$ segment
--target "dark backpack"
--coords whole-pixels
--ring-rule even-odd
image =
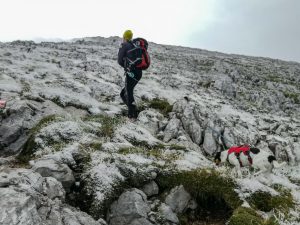
[[[135,69],[146,70],[150,65],[150,59],[149,55],[147,51],[148,46],[148,42],[145,39],[141,38],[135,38],[137,39],[133,39],[130,43],[132,44],[132,49],[128,50],[126,54],[126,66],[129,70],[131,69]]]

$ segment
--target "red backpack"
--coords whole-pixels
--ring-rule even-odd
[[[133,39],[130,43],[132,44],[133,48],[127,51],[126,58],[126,67],[129,69],[133,69],[133,68],[142,70],[146,70],[150,65],[150,59],[149,55],[147,51],[148,47],[148,43],[145,39],[141,38],[135,38],[137,39]]]

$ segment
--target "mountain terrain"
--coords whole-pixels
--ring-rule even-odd
[[[0,99],[7,101],[6,107],[0,110],[0,224],[7,225],[175,225],[225,224],[234,225],[266,224],[295,225],[300,223],[300,63],[283,61],[275,59],[228,54],[190,48],[149,43],[149,52],[152,64],[135,88],[135,100],[140,113],[136,122],[126,118],[126,106],[122,102],[119,95],[124,85],[124,71],[117,63],[117,54],[121,39],[117,37],[92,37],[57,43],[47,42],[16,41],[8,43],[0,43]],[[242,144],[248,144],[274,155],[279,163],[286,162],[285,167],[274,169],[272,174],[254,176],[253,169],[242,168],[243,177],[237,177],[231,165],[215,166],[214,157],[217,152]]]

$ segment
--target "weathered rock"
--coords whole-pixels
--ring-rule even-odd
[[[179,224],[179,220],[176,214],[172,211],[171,207],[163,203],[162,203],[160,207],[159,206],[159,211],[164,219],[164,220],[177,224]]]
[[[35,162],[32,168],[32,169],[40,174],[44,177],[53,177],[55,178],[62,183],[63,187],[68,191],[69,191],[70,187],[74,184],[75,180],[72,170],[66,165],[55,161],[52,159],[46,159]]]
[[[202,141],[202,129],[198,121],[195,117],[194,113],[195,105],[193,104],[189,104],[184,110],[183,115],[181,119],[183,126],[185,130],[189,135],[193,142],[199,145]]]
[[[164,118],[162,114],[156,111],[152,110],[145,110],[141,112],[138,117],[138,124],[142,126],[151,132],[152,135],[155,135],[161,126],[161,124]]]
[[[96,221],[91,217],[87,214],[83,212],[79,212],[73,208],[69,207],[64,207],[62,210],[62,220],[64,225],[104,225],[106,224],[104,220],[100,221]]]
[[[292,144],[294,145],[293,146],[297,162],[300,163],[300,142],[296,142]]]
[[[183,213],[187,208],[191,199],[192,199],[190,194],[187,192],[186,191],[182,185],[181,185],[172,189],[169,194],[166,198],[165,203],[176,213]]]
[[[108,220],[110,225],[128,225],[147,224],[151,224],[147,219],[150,211],[150,207],[147,202],[147,198],[145,194],[141,191],[137,189],[130,189],[122,194],[116,202],[114,202],[110,208],[110,212],[108,215]]]
[[[24,129],[28,128],[26,121],[32,119],[32,110],[27,106],[26,102],[22,101],[15,101],[13,105],[11,105],[7,111],[8,116],[1,121],[0,128],[0,155],[9,155],[16,154],[20,150],[22,146],[27,140],[23,140],[18,142],[24,133]],[[10,147],[14,143],[14,148]]]
[[[155,181],[151,181],[151,182],[145,185],[144,186],[142,189],[143,192],[149,197],[154,196],[152,195],[157,195],[159,192],[159,188],[157,184],[156,185]]]
[[[236,89],[235,84],[234,84],[232,79],[228,76],[223,74],[221,78],[221,79],[216,80],[214,84],[214,87],[219,90],[224,94],[230,97],[235,97],[236,95]]]
[[[44,195],[51,199],[57,198],[61,200],[64,200],[65,192],[60,182],[53,178],[44,178],[39,174],[34,172],[34,171],[26,169],[3,169],[0,173],[0,183],[1,187],[11,187],[32,188],[38,192],[39,193]]]
[[[142,127],[136,125],[132,123],[129,123],[122,126],[118,129],[116,131],[116,138],[114,138],[120,142],[127,142],[127,141],[133,144],[138,146],[153,147],[158,145],[162,142],[156,138],[146,129]]]
[[[5,188],[4,190],[2,189],[0,193],[0,223],[7,225],[13,225],[22,224],[27,225],[38,224],[42,224],[42,220],[39,215],[37,210],[38,208],[35,201],[34,197],[26,193],[19,192],[11,188]]]
[[[0,199],[0,224],[7,225],[19,225],[17,224],[31,225],[35,224],[40,225],[102,225],[101,223],[97,222],[91,217],[85,213],[81,212],[74,208],[72,208],[63,204],[65,193],[61,184],[55,178],[49,177],[43,177],[39,174],[27,169],[2,169],[0,172],[0,182],[1,186]]]
[[[164,136],[163,141],[165,142],[169,142],[171,139],[176,138],[177,138],[180,127],[181,122],[180,121],[180,120],[175,117],[173,117],[169,122],[164,131]]]
[[[218,147],[217,143],[214,137],[213,133],[211,129],[207,128],[205,132],[203,147],[204,151],[211,156],[217,151]]]

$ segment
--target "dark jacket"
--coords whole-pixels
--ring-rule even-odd
[[[119,49],[118,56],[118,64],[124,68],[125,68],[126,65],[125,64],[126,55],[129,50],[133,48],[133,45],[129,42],[124,42]]]

